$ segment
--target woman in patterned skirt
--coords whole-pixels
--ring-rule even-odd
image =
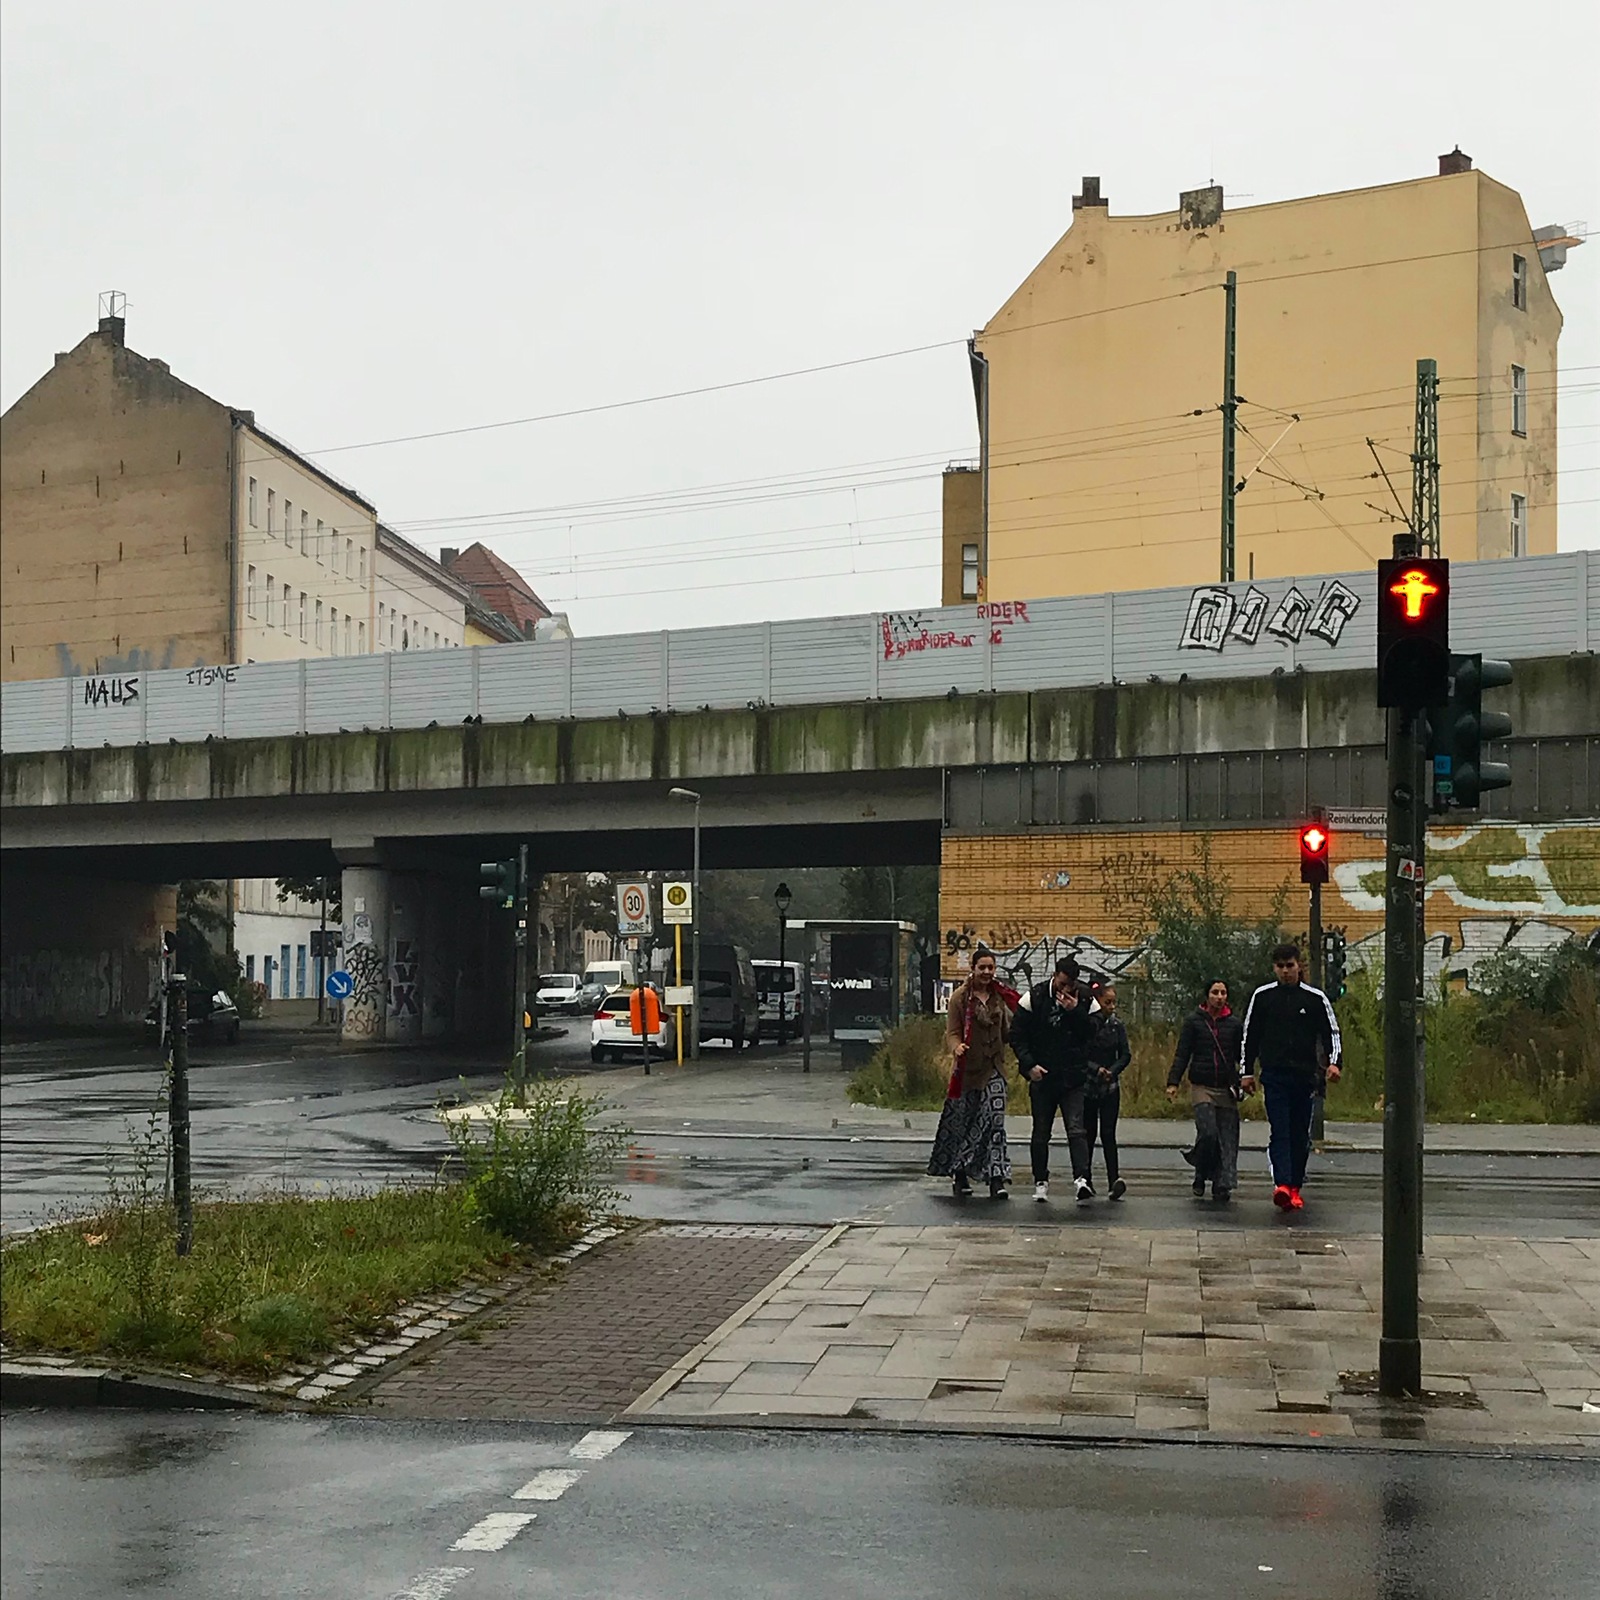
[[[1004,1070],[1004,1054],[1010,1031],[1010,1011],[996,984],[996,961],[992,952],[981,946],[975,953],[971,978],[952,993],[946,1031],[955,1063],[927,1171],[934,1176],[951,1176],[956,1197],[971,1194],[973,1177],[987,1181],[992,1199],[1007,1199],[1011,1172],[1005,1130],[1007,1083]]]

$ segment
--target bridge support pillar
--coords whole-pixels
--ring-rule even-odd
[[[354,982],[353,992],[345,1002],[341,1038],[354,1042],[382,1041],[385,1037],[387,1004],[390,894],[389,873],[381,867],[345,865],[342,870],[343,938],[344,963]]]
[[[388,962],[388,986],[385,1037],[388,1042],[419,1043],[423,1035],[424,939],[426,925],[424,881],[420,876],[390,874]]]

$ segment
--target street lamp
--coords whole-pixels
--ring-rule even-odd
[[[792,902],[792,894],[786,883],[780,882],[773,895],[778,915],[779,949],[779,969],[778,979],[779,1011],[777,1040],[780,1050],[786,1043],[786,994],[788,982],[786,959],[786,916]]]
[[[669,790],[669,798],[694,805],[693,833],[692,896],[693,900],[691,981],[692,987],[691,1026],[691,1059],[698,1060],[700,1055],[700,1034],[699,1011],[701,1001],[700,972],[701,939],[700,826],[702,797],[697,791],[675,786]]]

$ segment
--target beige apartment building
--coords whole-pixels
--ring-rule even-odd
[[[1218,186],[1183,193],[1174,212],[1116,217],[1096,178],[1084,178],[1069,229],[971,343],[981,457],[945,473],[942,591],[946,603],[1216,582],[1220,575],[1225,278],[1237,277],[1237,521],[1235,575],[1240,579],[1367,566],[1388,551],[1401,506],[1409,510],[1417,360],[1437,361],[1443,554],[1465,560],[1551,552],[1556,549],[1557,347],[1562,318],[1548,281],[1575,241],[1563,227],[1531,227],[1519,196],[1456,152],[1440,158],[1438,175],[1372,188],[1231,209]]]

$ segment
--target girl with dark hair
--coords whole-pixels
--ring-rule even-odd
[[[1182,1025],[1166,1088],[1168,1100],[1175,1100],[1184,1075],[1188,1075],[1196,1132],[1192,1161],[1195,1171],[1192,1187],[1195,1198],[1203,1198],[1209,1180],[1215,1201],[1227,1202],[1236,1186],[1240,1123],[1239,1109],[1242,1026],[1230,1009],[1227,981],[1217,978],[1208,985],[1201,1005]]]
[[[1010,1010],[996,982],[996,961],[993,952],[981,945],[974,951],[972,976],[951,994],[946,1035],[955,1062],[928,1167],[930,1175],[951,1177],[955,1196],[970,1195],[974,1177],[987,1181],[991,1198],[1006,1199],[1011,1175],[1005,1128],[1007,1090],[1003,1056],[1010,1036]]]

